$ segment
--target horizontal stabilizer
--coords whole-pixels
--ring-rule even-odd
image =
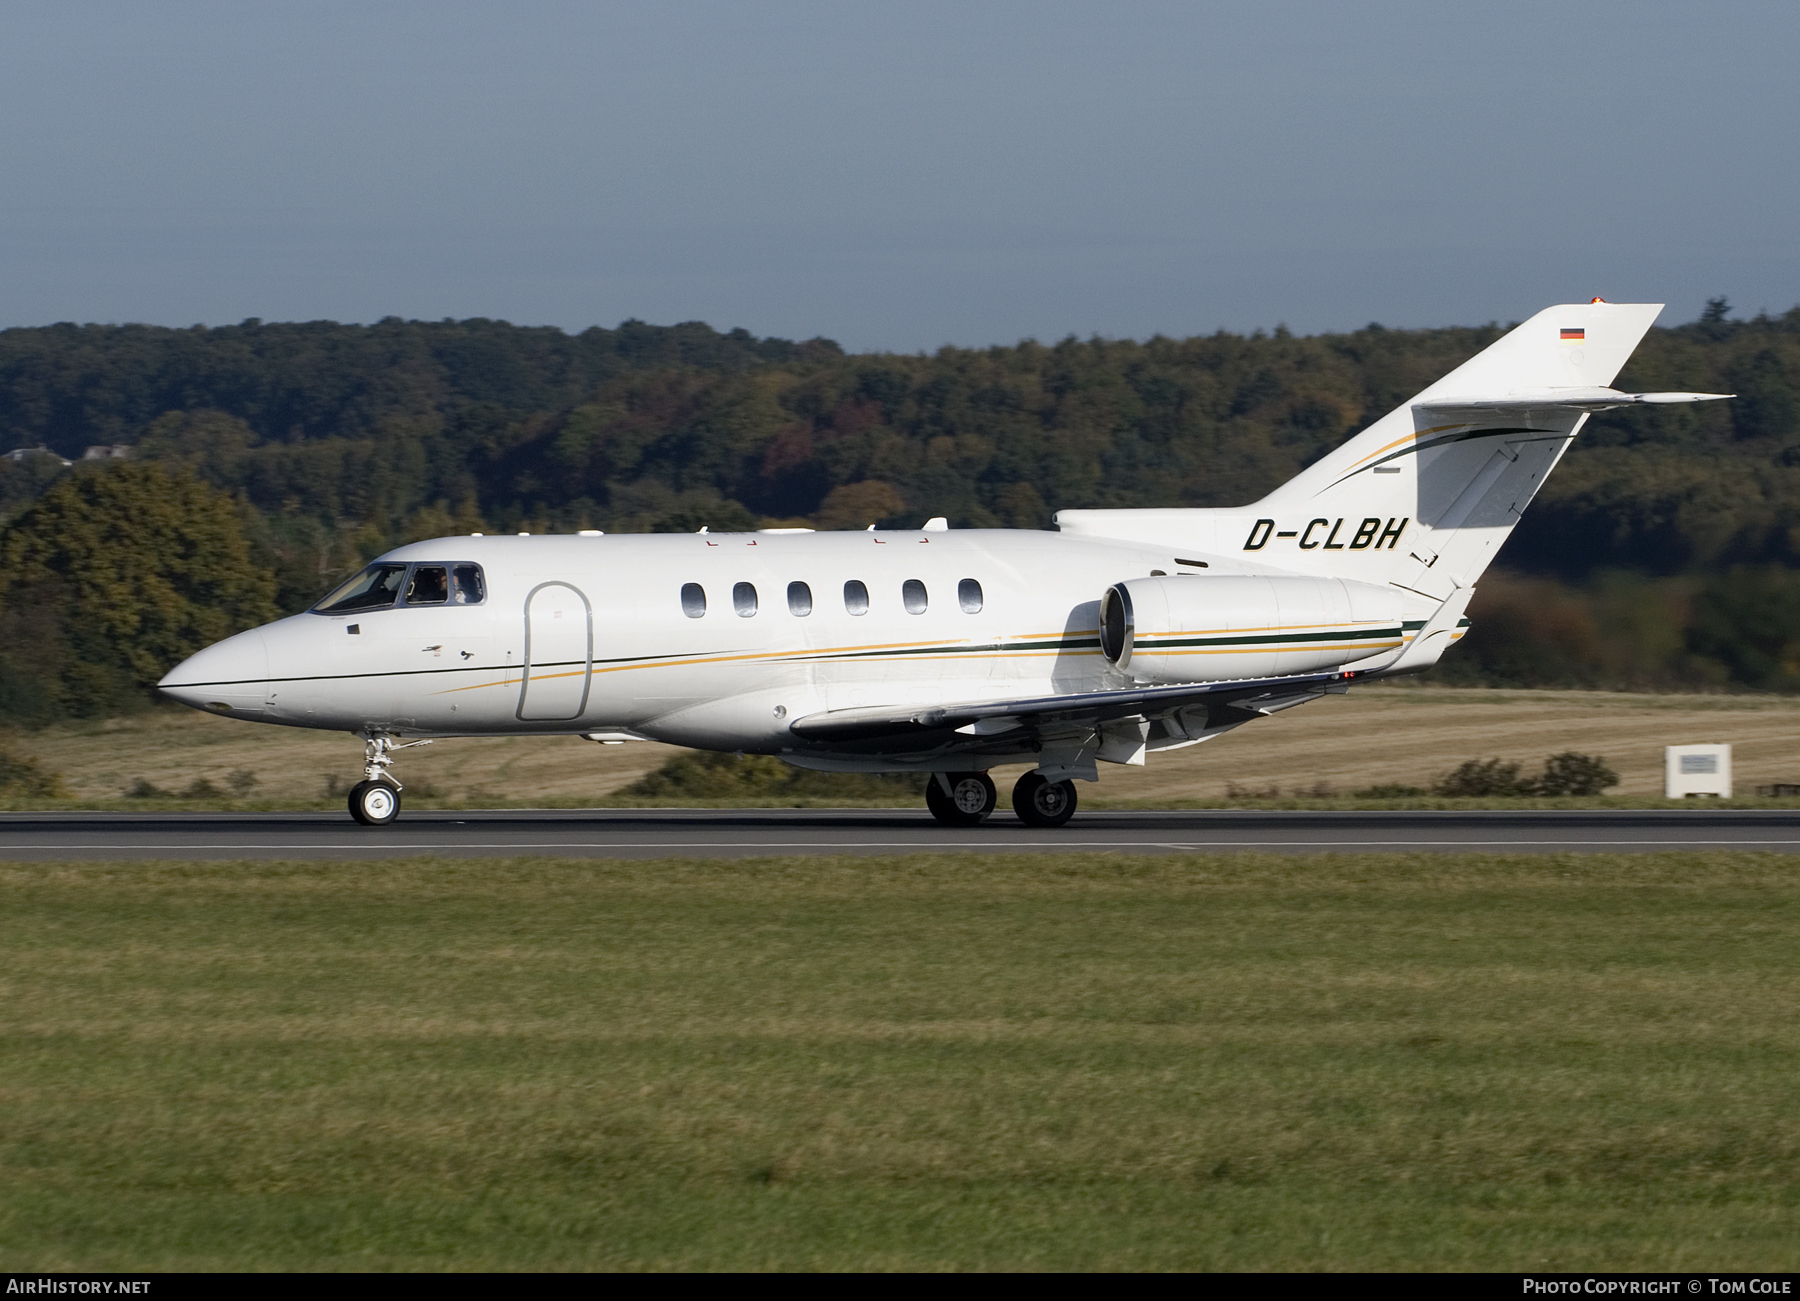
[[[1488,411],[1521,412],[1537,410],[1596,411],[1638,404],[1675,404],[1728,399],[1736,395],[1681,392],[1628,393],[1607,387],[1565,387],[1514,390],[1504,394],[1434,396],[1414,404],[1414,409],[1424,411]]]

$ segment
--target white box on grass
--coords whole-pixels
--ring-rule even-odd
[[[1665,748],[1665,793],[1668,798],[1680,798],[1693,795],[1705,795],[1729,798],[1732,792],[1731,761],[1731,746],[1727,744],[1669,746]]]

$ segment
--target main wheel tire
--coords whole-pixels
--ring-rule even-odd
[[[1012,793],[1012,804],[1017,816],[1029,826],[1051,828],[1060,827],[1069,821],[1077,807],[1077,795],[1072,781],[1050,782],[1033,771],[1020,778]]]
[[[997,788],[986,772],[945,774],[951,790],[946,794],[936,774],[932,775],[927,786],[926,799],[928,809],[939,822],[955,826],[975,826],[984,821],[997,805]]]
[[[384,826],[393,822],[400,812],[401,802],[400,791],[390,783],[365,780],[352,787],[348,795],[348,806],[351,816],[359,823],[366,826]]]

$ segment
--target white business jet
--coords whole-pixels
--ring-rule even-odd
[[[937,518],[915,531],[812,532],[804,529],[685,535],[450,536],[391,550],[306,612],[227,639],[187,659],[159,683],[171,698],[236,719],[351,732],[365,742],[364,777],[348,795],[356,820],[382,826],[399,815],[401,785],[389,771],[393,750],[442,737],[572,734],[607,743],[652,739],[690,747],[777,755],[795,765],[832,772],[929,772],[926,804],[943,823],[976,825],[996,808],[995,765],[1031,763],[1011,794],[1016,815],[1033,826],[1061,826],[1076,809],[1075,780],[1096,781],[1099,763],[1143,764],[1148,754],[1207,741],[1243,724],[1369,680],[1425,670],[1464,634],[1473,587],[1592,411],[1638,403],[1691,402],[1730,395],[1621,392],[1608,387],[1661,308],[1596,301],[1546,309],[1253,505],[1238,509],[1061,510],[1056,531],[950,530]]]

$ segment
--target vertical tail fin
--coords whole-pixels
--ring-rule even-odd
[[[1255,567],[1389,584],[1408,592],[1415,608],[1433,610],[1477,580],[1592,411],[1642,402],[1686,402],[1729,396],[1691,393],[1627,394],[1608,387],[1662,309],[1660,304],[1609,304],[1597,301],[1545,309],[1256,503],[1239,509],[1067,510],[1056,514],[1060,529],[1242,559]]]
[[[1257,558],[1286,567],[1396,584],[1438,602],[1477,581],[1591,411],[1639,400],[1607,388],[1650,327],[1662,305],[1594,303],[1551,307],[1533,317],[1248,509],[1276,524]],[[1274,541],[1291,530],[1292,540]]]

